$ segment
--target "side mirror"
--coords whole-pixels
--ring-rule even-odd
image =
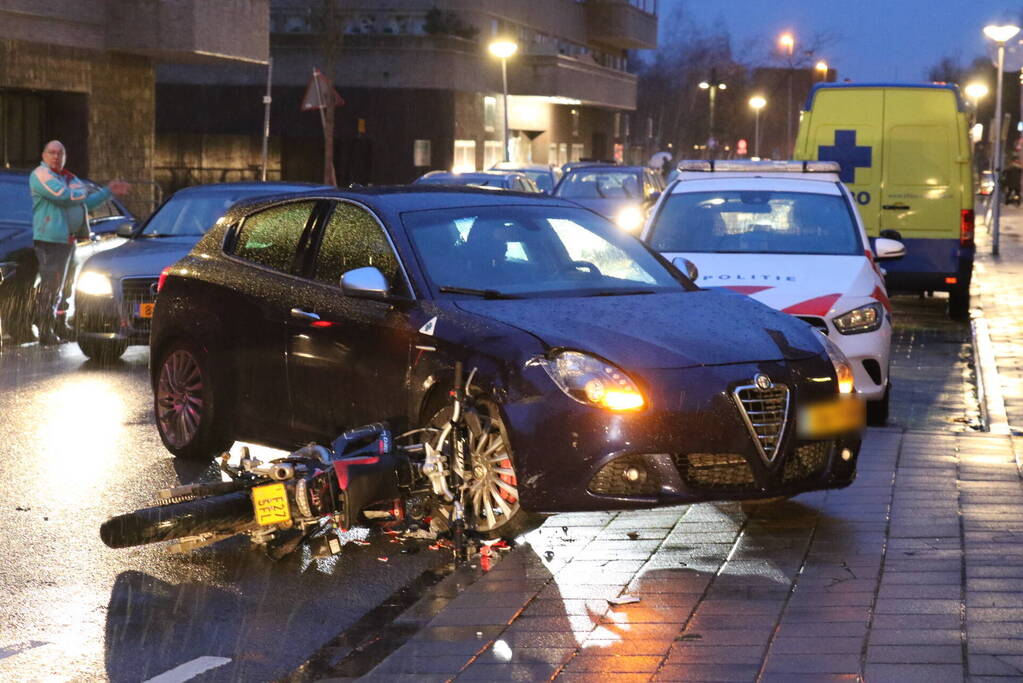
[[[902,240],[901,234],[898,230],[892,229],[885,229],[881,230],[879,234],[881,238],[892,240]]]
[[[380,270],[375,267],[370,266],[354,269],[346,272],[342,275],[340,283],[343,293],[347,296],[376,299],[383,299],[389,297],[390,288],[387,279]]]
[[[119,226],[115,232],[115,236],[126,238],[130,238],[134,232],[136,227],[133,222],[125,222]]]
[[[698,269],[695,263],[683,257],[677,257],[673,259],[673,264],[685,273],[689,279],[695,283],[699,275]]]
[[[875,240],[874,248],[876,261],[897,259],[903,257],[906,253],[906,246],[900,241],[884,237],[880,237]]]

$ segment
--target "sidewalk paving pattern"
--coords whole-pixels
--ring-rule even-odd
[[[964,431],[906,431],[890,428],[869,430],[860,458],[858,480],[848,489],[807,494],[775,505],[706,504],[638,512],[569,514],[552,517],[490,571],[464,590],[447,579],[398,619],[414,635],[362,678],[373,681],[521,680],[598,681],[957,681],[988,682],[1023,681],[1023,488],[1014,450],[1015,436]],[[1023,426],[1023,366],[1017,340],[1023,314],[1023,211],[1009,211],[1002,231],[1002,258],[993,259],[982,236],[972,302],[988,322],[1010,424]],[[612,607],[607,599],[626,594],[641,598],[638,603]]]

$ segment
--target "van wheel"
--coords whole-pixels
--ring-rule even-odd
[[[878,401],[868,401],[866,408],[866,418],[868,426],[882,426],[886,425],[889,417],[891,382],[889,381],[882,399]]]
[[[970,297],[969,289],[963,285],[950,291],[948,301],[948,314],[950,319],[958,321],[963,321],[969,319]]]

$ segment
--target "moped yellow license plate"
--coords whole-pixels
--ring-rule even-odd
[[[264,526],[286,523],[290,521],[290,512],[286,490],[282,482],[255,487],[252,491],[253,504],[257,523]]]
[[[152,318],[155,306],[155,303],[139,303],[139,310],[138,314],[140,318]]]
[[[823,438],[856,431],[863,429],[865,425],[865,402],[857,397],[845,397],[836,400],[812,404],[803,409],[799,420],[801,436],[805,438]]]

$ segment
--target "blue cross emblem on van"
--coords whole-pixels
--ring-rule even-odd
[[[818,145],[818,159],[822,161],[835,161],[841,165],[840,180],[847,183],[855,183],[855,168],[869,168],[872,164],[872,148],[868,146],[857,146],[856,141],[856,130],[834,130],[834,145]]]

